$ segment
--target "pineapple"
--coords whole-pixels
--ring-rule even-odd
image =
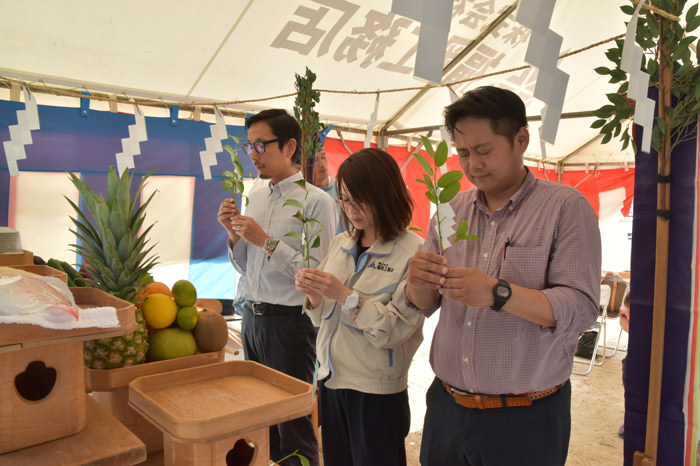
[[[154,246],[147,247],[147,235],[153,225],[149,226],[139,237],[138,233],[145,219],[145,209],[153,195],[136,210],[136,202],[150,173],[144,176],[135,193],[134,198],[130,198],[132,176],[125,170],[120,179],[112,165],[108,173],[106,199],[92,191],[80,178],[69,172],[71,180],[81,194],[92,218],[92,223],[74,202],[66,198],[77,213],[77,218],[71,218],[77,230],[69,230],[76,235],[81,244],[72,244],[73,250],[84,258],[83,268],[94,278],[94,286],[122,299],[138,304],[138,295],[150,278],[149,271],[156,264],[157,258],[154,254],[148,257]],[[137,306],[135,319],[138,328],[130,335],[88,341],[84,342],[84,360],[86,366],[95,369],[110,369],[134,365],[145,362],[148,345],[147,327],[141,310]]]

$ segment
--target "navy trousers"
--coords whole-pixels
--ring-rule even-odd
[[[322,424],[322,437],[324,466],[406,466],[405,439],[410,429],[410,409],[407,390],[394,394],[373,394],[347,389],[328,389],[320,382],[319,411]]]
[[[301,305],[298,312],[270,315],[255,315],[246,307],[242,314],[242,340],[245,358],[257,362],[312,384],[315,360],[315,352],[316,330],[307,316],[301,312]],[[296,419],[270,427],[270,460],[278,461],[296,450],[308,459],[311,466],[319,466],[318,444],[310,416]],[[283,466],[301,465],[299,459],[295,457],[280,463]]]
[[[568,450],[571,422],[570,408],[571,404],[571,384],[567,383],[560,391],[550,396],[533,402],[532,406],[488,409],[483,410],[466,408],[456,403],[454,399],[445,389],[439,379],[435,378],[426,395],[427,408],[424,425],[420,456],[421,466],[565,466]]]

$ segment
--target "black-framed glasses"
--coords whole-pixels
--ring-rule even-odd
[[[242,143],[240,146],[246,155],[251,155],[254,148],[257,153],[262,154],[265,152],[266,145],[271,143],[280,141],[280,138],[272,139],[271,140],[263,141],[250,142]]]
[[[342,197],[338,197],[335,201],[338,206],[343,210],[346,211],[347,207],[351,207],[356,210],[364,213],[366,205],[362,202],[358,202],[353,200],[346,199]]]

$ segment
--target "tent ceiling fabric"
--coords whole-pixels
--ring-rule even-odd
[[[361,128],[368,124],[378,90],[380,97],[376,130],[392,119],[388,131],[441,125],[443,107],[451,102],[448,87],[431,88],[407,108],[409,102],[426,83],[412,77],[420,23],[391,13],[391,0],[211,0],[204,2],[161,0],[121,2],[64,0],[46,2],[39,0],[1,1],[0,34],[3,50],[0,60],[0,76],[111,93],[154,98],[172,102],[233,102],[226,107],[249,112],[271,107],[293,108],[293,97],[256,101],[252,100],[294,94],[294,73],[303,74],[307,65],[318,77],[314,87],[323,91],[317,108],[324,122]],[[499,14],[518,5],[511,0],[455,0],[446,56],[446,65],[469,46],[468,52],[444,76],[442,85],[523,66],[530,30],[517,22],[515,10],[499,22]],[[584,2],[559,1],[555,5],[550,28],[563,36],[562,53],[575,51],[625,33],[625,17],[618,8],[625,0],[591,0]],[[558,67],[570,75],[563,113],[591,111],[606,103],[605,94],[617,90],[592,70],[609,64],[603,53],[611,46],[609,42],[559,60]],[[630,152],[622,153],[616,141],[603,146],[596,142],[597,130],[590,129],[591,118],[574,118],[561,121],[555,144],[545,147],[548,160],[567,158],[567,163],[635,162]],[[532,97],[538,70],[531,67],[452,85],[457,94],[481,85],[492,84],[510,88],[525,100],[529,117],[539,117],[544,104]],[[539,121],[532,121],[529,157],[540,158]],[[491,25],[492,31],[474,42]]]

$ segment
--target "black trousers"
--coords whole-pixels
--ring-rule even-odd
[[[272,315],[254,315],[248,308],[244,309],[242,321],[242,340],[245,358],[262,364],[312,384],[315,360],[315,352],[316,330],[307,316],[301,312],[301,305],[298,312]],[[311,417],[307,416],[270,427],[270,460],[278,461],[296,450],[308,459],[311,466],[319,466],[318,446]],[[301,465],[299,459],[295,457],[280,463],[282,466]]]
[[[427,410],[424,425],[420,456],[421,466],[565,466],[568,450],[571,422],[570,408],[571,404],[571,384],[567,383],[560,391],[550,396],[533,402],[532,406],[488,409],[483,410],[466,408],[457,404],[436,377],[426,395]]]
[[[347,389],[328,389],[321,381],[319,400],[322,431],[324,466],[406,466],[405,439],[410,429],[410,409],[407,390],[394,394],[373,394]]]

